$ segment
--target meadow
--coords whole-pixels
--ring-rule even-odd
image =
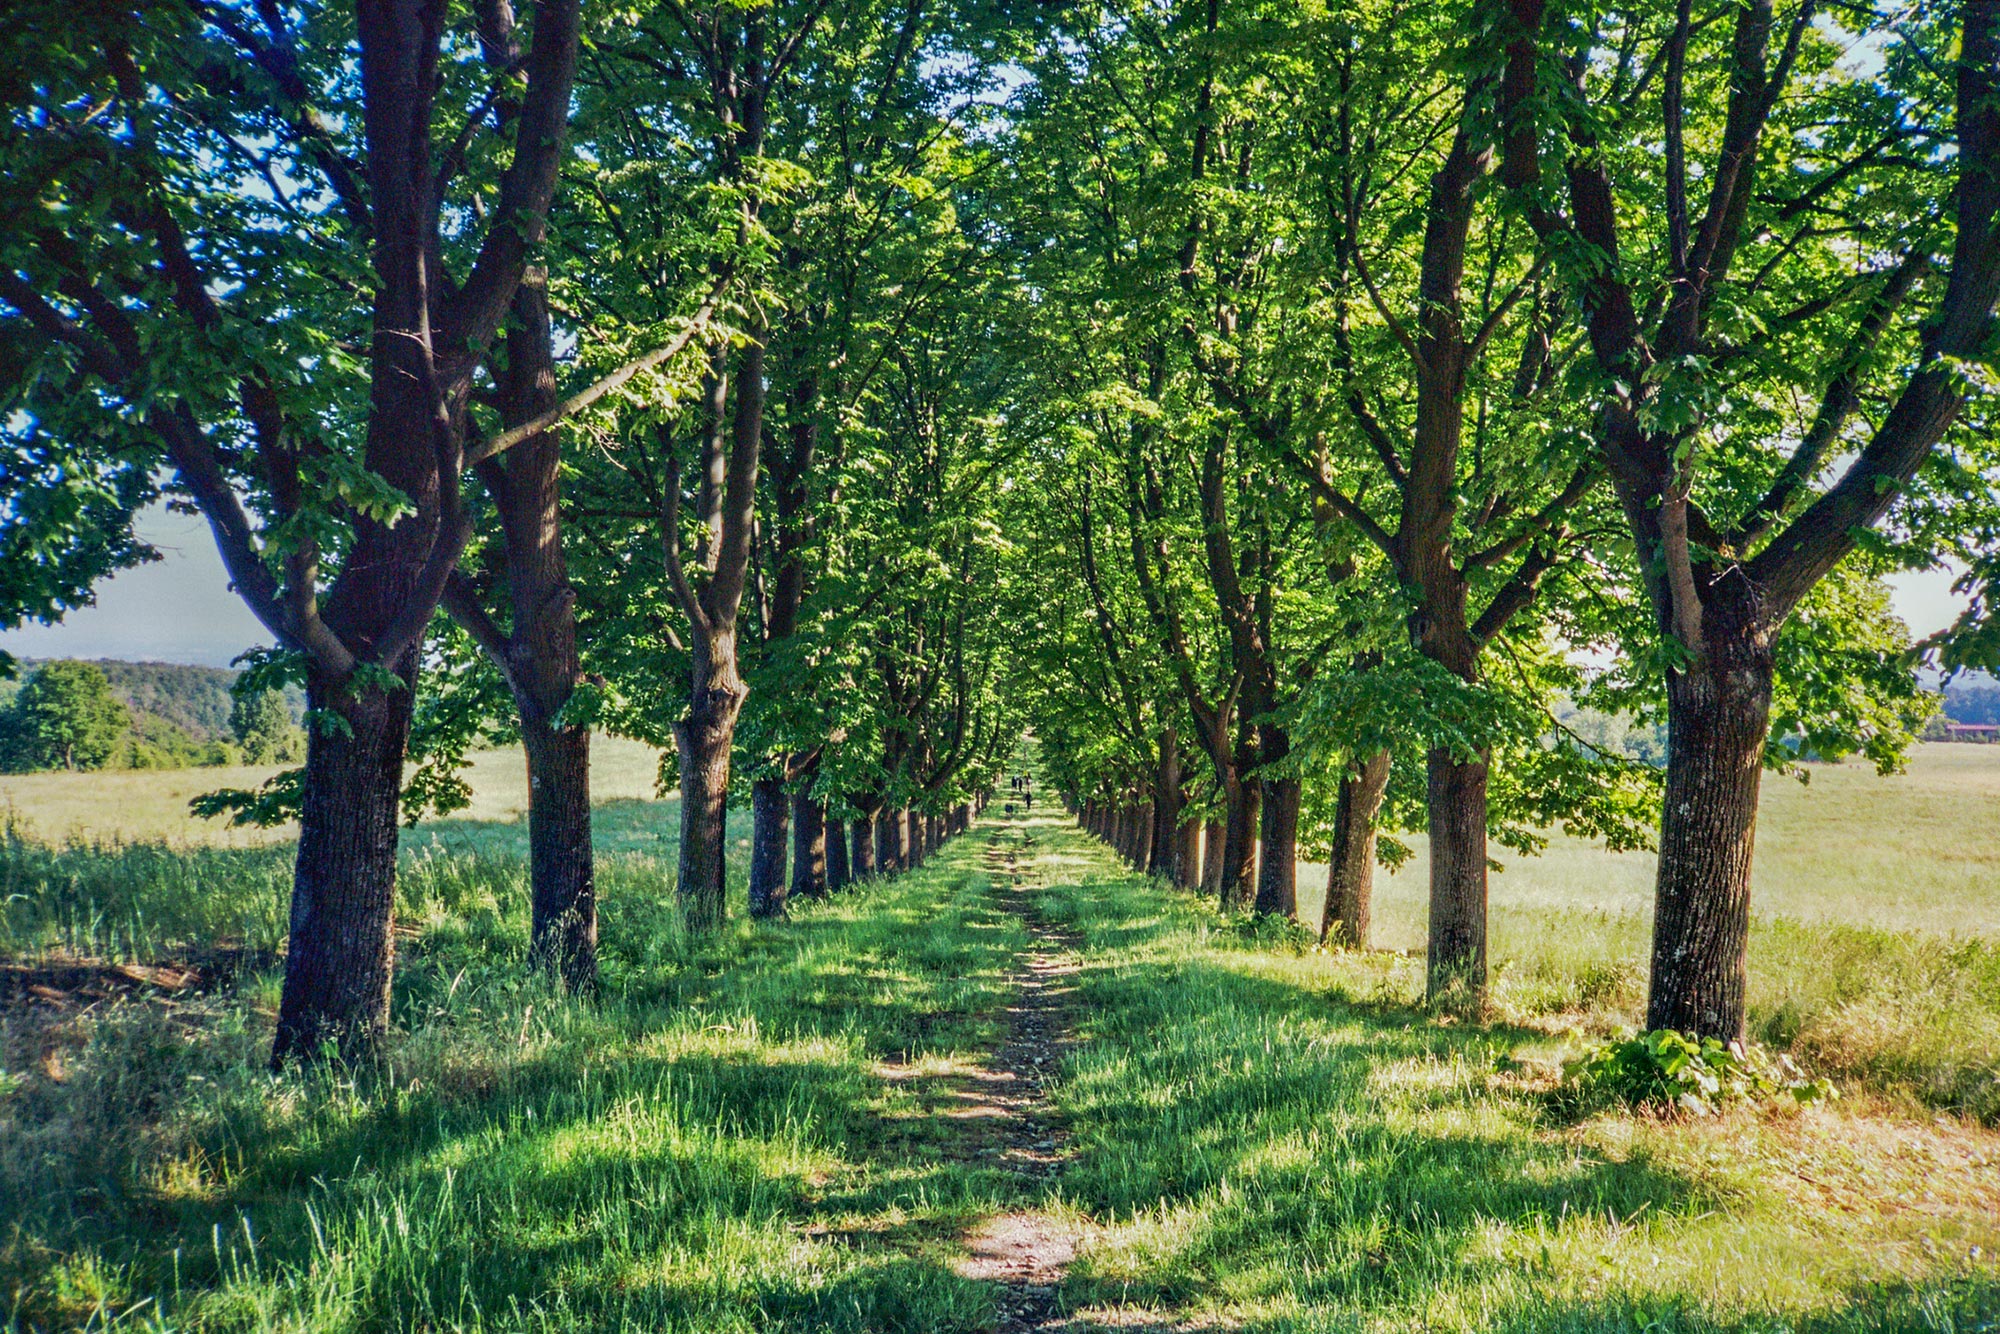
[[[523,975],[527,882],[514,795],[486,790],[469,816],[416,830],[402,863],[394,1041],[358,1071],[265,1072],[289,869],[286,848],[106,837],[43,840],[18,812],[0,847],[6,904],[0,966],[0,1317],[18,1329],[980,1330],[1017,1327],[1007,1287],[966,1262],[995,1218],[1039,1220],[1075,1244],[1051,1299],[1066,1328],[1310,1330],[1977,1330],[2000,1318],[2000,951],[1975,912],[1892,931],[1903,900],[1866,903],[1852,880],[1759,890],[1794,914],[1760,917],[1753,943],[1753,1020],[1761,1038],[1836,1079],[1844,1096],[1820,1107],[1745,1107],[1700,1120],[1609,1110],[1579,1120],[1550,1099],[1564,1058],[1627,1021],[1643,990],[1641,903],[1621,880],[1576,903],[1517,864],[1495,880],[1495,1009],[1481,1024],[1425,1011],[1420,961],[1399,949],[1320,953],[1301,932],[1258,927],[1129,872],[1054,811],[986,818],[922,869],[702,941],[682,936],[671,903],[674,802],[642,795],[651,760],[631,751],[625,779],[598,784],[604,987],[594,1003],[558,998]],[[1944,893],[1923,871],[1925,839],[1991,859],[1994,768],[1937,750],[1922,751],[1907,780],[1819,770],[1808,789],[1772,788],[1761,873],[1843,865],[1836,840],[1861,802],[1879,827],[1912,830],[1891,895]],[[1050,1168],[1022,1175],[943,1089],[993,1065],[1031,949],[1064,959],[1060,1042],[1049,1050]],[[1419,873],[1381,877],[1389,934]],[[1583,878],[1591,850],[1559,843],[1546,866]],[[738,898],[748,821],[730,839]],[[126,980],[92,990],[84,963]]]

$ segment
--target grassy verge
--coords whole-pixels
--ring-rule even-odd
[[[1738,1113],[1689,1125],[1618,1114],[1564,1126],[1545,1114],[1550,1033],[1524,1024],[1452,1026],[1413,1005],[1414,960],[1276,950],[1184,895],[1123,875],[1081,836],[1052,824],[1039,832],[1047,868],[1042,911],[1080,932],[1086,943],[1077,1007],[1084,1043],[1072,1054],[1061,1096],[1079,1150],[1060,1187],[1096,1224],[1067,1290],[1084,1307],[1139,1305],[1253,1329],[1757,1330],[1986,1329],[2000,1321],[2000,1137],[1965,1124],[1912,1121],[1865,1097],[1822,1109]]]
[[[430,841],[405,856],[395,1039],[381,1063],[354,1076],[263,1074],[276,974],[256,967],[209,994],[0,1015],[0,1319],[19,1329],[334,1330],[986,1330],[1000,1317],[993,1290],[955,1267],[982,1219],[1028,1207],[1077,1223],[1083,1242],[1061,1292],[1084,1320],[1257,1330],[1976,1330],[2000,1326],[2000,1135],[1855,1088],[1835,1106],[1676,1123],[1616,1113],[1568,1124],[1548,1115],[1545,1096],[1564,1045],[1597,1030],[1630,985],[1582,916],[1502,977],[1500,1017],[1485,1027],[1443,1023],[1421,1010],[1419,962],[1396,954],[1320,955],[1134,876],[1051,812],[998,830],[1044,915],[1082,940],[1066,1014],[1075,1033],[1053,1091],[1069,1156],[1046,1187],[1001,1170],[915,1072],[967,1069],[993,1048],[1029,937],[993,895],[984,866],[990,828],[953,843],[924,870],[699,943],[677,931],[665,873],[636,817],[600,855],[605,991],[593,1004],[560,999],[522,977],[526,873],[497,824]],[[285,877],[283,851],[43,846],[21,838],[0,847],[12,892],[4,954],[83,947],[132,956],[229,931],[276,943]],[[1978,968],[1919,938],[1801,930],[1764,940],[1801,987],[1797,1025],[1774,1035],[1804,1050],[1862,986],[1942,996]],[[1906,1028],[1888,1027],[1876,1051],[1840,1046],[1866,1080],[1900,1089],[1925,1065]]]
[[[16,1067],[0,1097],[0,1314],[21,1328],[327,1329],[972,1330],[991,1325],[991,1293],[950,1270],[951,1238],[1010,1189],[997,1173],[906,1130],[907,1096],[876,1071],[883,1058],[946,1061],[989,1042],[1022,931],[991,907],[970,841],[960,840],[921,871],[696,947],[677,934],[661,884],[606,884],[606,992],[595,1005],[561,1001],[520,976],[518,868],[462,861],[424,891],[430,914],[405,949],[395,1003],[400,1035],[380,1066],[353,1078],[262,1074],[272,981],[254,977],[235,993],[184,1004],[101,1007],[56,1070]]]

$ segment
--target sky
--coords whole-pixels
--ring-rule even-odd
[[[53,627],[32,623],[14,630],[0,630],[0,651],[31,658],[102,658],[224,666],[248,648],[270,643],[270,637],[231,590],[208,527],[200,518],[171,513],[157,503],[140,516],[139,535],[160,550],[162,560],[120,573],[98,587],[96,605],[73,612]],[[1950,571],[1904,573],[1890,578],[1895,608],[1919,638],[1951,623],[1962,602],[1952,594]]]

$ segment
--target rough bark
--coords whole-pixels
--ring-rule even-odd
[[[848,851],[846,821],[828,815],[825,820],[825,856],[826,882],[829,892],[838,891],[847,887],[853,880]]]
[[[1302,793],[1299,779],[1266,780],[1263,786],[1260,828],[1260,855],[1254,911],[1259,916],[1278,915],[1293,919],[1297,917],[1296,872],[1296,839]]]
[[[677,899],[689,930],[704,932],[718,930],[726,918],[725,877],[727,795],[730,778],[731,744],[743,694],[736,691],[697,688],[688,718],[674,725],[680,769],[680,843],[677,861]],[[697,666],[696,682],[703,677]]]
[[[1367,756],[1357,770],[1343,775],[1338,789],[1333,838],[1329,858],[1327,894],[1320,937],[1323,943],[1335,943],[1363,950],[1368,947],[1371,926],[1373,873],[1377,835],[1376,819],[1390,774],[1391,756],[1385,749]]]
[[[1210,820],[1203,825],[1202,840],[1203,846],[1200,890],[1204,895],[1220,899],[1226,838],[1226,826],[1222,821]]]
[[[528,811],[532,905],[530,945],[530,965],[559,981],[566,989],[580,993],[593,987],[596,979],[597,926],[590,798],[590,737],[587,727],[552,728],[543,717],[523,712],[521,723],[530,786]]]
[[[878,874],[876,858],[877,835],[875,829],[876,819],[874,813],[864,811],[849,823],[850,847],[849,870],[851,883],[869,879]]]
[[[1201,871],[1201,823],[1186,817],[1184,795],[1181,822],[1174,832],[1175,848],[1174,883],[1183,889],[1192,890],[1199,888]]]
[[[563,543],[560,439],[543,430],[479,469],[501,520],[501,557],[511,612],[511,627],[504,637],[487,617],[470,582],[455,577],[446,592],[446,605],[499,667],[509,683],[519,718],[528,768],[532,906],[529,962],[570,990],[586,990],[595,983],[597,930],[589,787],[590,736],[587,727],[556,724],[583,676]],[[496,388],[502,421],[511,426],[536,419],[558,401],[545,274],[530,268],[516,293]]]
[[[1152,807],[1154,816],[1147,868],[1150,873],[1179,883],[1181,878],[1178,859],[1182,802],[1182,776],[1178,740],[1175,730],[1170,727],[1162,730],[1157,747],[1157,761],[1154,777]]]
[[[402,768],[411,718],[413,688],[352,694],[314,672],[308,682],[308,704],[339,714],[353,735],[314,728],[310,731],[284,979],[272,1064],[316,1056],[329,1046],[348,1058],[366,1048],[387,1029],[393,956],[392,926]],[[405,681],[414,680],[414,653],[404,665]]]
[[[1428,994],[1433,1001],[1476,1008],[1483,1005],[1487,982],[1487,794],[1488,766],[1484,757],[1460,761],[1445,747],[1429,751],[1427,796],[1430,848]]]
[[[759,918],[780,916],[784,913],[787,896],[787,849],[789,830],[789,802],[781,780],[775,777],[754,779],[752,786],[752,838],[748,895],[750,915]]]
[[[792,797],[792,870],[790,896],[821,899],[829,892],[826,820],[823,807],[805,791]]]
[[[1752,627],[1725,619],[1732,606],[1722,599],[1713,599],[1706,620],[1704,660],[1668,677],[1669,752],[1657,878],[1652,973],[1647,1025],[1733,1041],[1744,1036],[1751,868],[1764,748],[1769,725],[1774,664],[1768,640]]]
[[[1218,904],[1225,912],[1247,907],[1254,884],[1256,845],[1260,818],[1261,792],[1258,785],[1250,781],[1236,781],[1227,787],[1218,891]]]
[[[875,839],[874,860],[876,873],[885,876],[894,875],[903,869],[901,855],[903,824],[901,811],[892,809],[881,812],[877,817],[874,830]]]

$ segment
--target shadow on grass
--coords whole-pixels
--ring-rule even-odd
[[[1536,1131],[1533,1108],[1496,1095],[1486,1082],[1498,1056],[1540,1036],[1528,1030],[1440,1024],[1422,1010],[1375,998],[1356,1000],[1316,975],[1290,980],[1266,970],[1284,963],[1240,943],[1182,895],[1129,880],[1050,886],[1040,893],[1048,915],[1083,930],[1087,943],[1077,1010],[1085,1043],[1068,1062],[1059,1099],[1073,1126],[1075,1157],[1061,1175],[1060,1193],[1117,1233],[1118,1242],[1092,1251],[1071,1271],[1064,1293],[1071,1302],[1190,1303],[1284,1296],[1308,1304],[1406,1302],[1463,1272],[1490,1237],[1537,1231],[1572,1215],[1688,1217],[1720,1203],[1714,1188],[1639,1153],[1615,1159]],[[1138,930],[1122,910],[1129,907],[1152,927]]]
[[[353,1079],[295,1075],[260,1094],[201,1110],[188,1161],[205,1165],[199,1186],[162,1191],[132,1183],[23,1208],[17,1240],[0,1257],[25,1322],[64,1326],[85,1306],[75,1274],[113,1272],[126,1303],[151,1298],[193,1329],[239,1323],[244,1309],[382,1329],[500,1322],[602,1328],[972,1329],[991,1324],[989,1289],[960,1278],[923,1243],[989,1208],[997,1192],[991,1169],[924,1154],[871,1162],[884,1137],[875,1059],[961,1050],[989,1041],[1020,927],[987,903],[967,854],[945,854],[921,873],[801,908],[790,921],[734,927],[717,942],[673,945],[667,965],[632,973],[595,1004],[560,1000],[520,978],[518,963],[474,931],[414,951],[399,979],[398,1007],[416,1026],[382,1069]],[[607,956],[642,957],[647,944],[618,936],[656,917],[638,911],[610,921]],[[927,1232],[893,1225],[911,1219],[943,1220]],[[76,1259],[66,1275],[47,1272],[54,1258]]]

